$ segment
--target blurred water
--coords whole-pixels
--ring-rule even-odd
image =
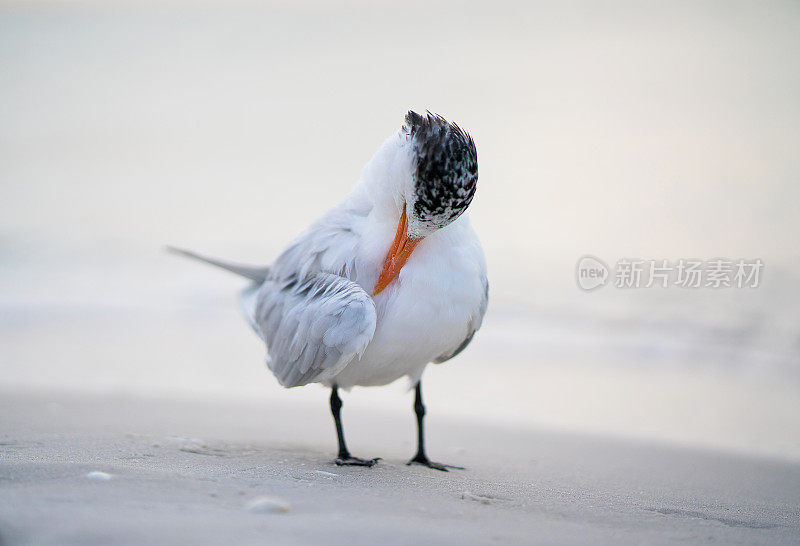
[[[795,3],[547,3],[208,3],[201,6],[128,2],[0,5],[0,384],[17,388],[58,388],[304,398],[316,404],[317,390],[282,392],[259,364],[262,352],[235,314],[236,280],[162,254],[163,244],[176,244],[241,261],[268,263],[287,242],[347,191],[381,141],[398,127],[407,108],[430,109],[457,121],[472,133],[478,145],[481,182],[471,213],[487,252],[493,299],[484,329],[467,355],[428,374],[446,412],[667,439],[798,457],[800,447],[800,366],[799,284],[800,120],[800,6]],[[761,287],[753,290],[578,290],[574,277],[575,261],[588,252],[604,259],[761,258],[766,264]],[[390,404],[372,393],[364,404]]]

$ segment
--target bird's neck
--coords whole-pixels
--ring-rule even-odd
[[[359,184],[360,188],[371,202],[373,206],[373,213],[377,219],[396,221],[413,189],[414,156],[409,142],[401,132],[388,138],[363,169]]]

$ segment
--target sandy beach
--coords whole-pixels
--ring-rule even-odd
[[[800,228],[797,144],[800,140],[800,3],[572,1],[321,2],[11,1],[0,4],[0,353],[0,544],[666,544],[800,544]],[[409,109],[437,111],[470,131],[478,149],[480,180],[469,214],[486,252],[491,298],[483,326],[466,352],[424,373],[429,453],[434,460],[468,467],[448,474],[404,465],[415,449],[412,398],[403,382],[344,394],[344,427],[354,455],[384,459],[372,470],[333,466],[335,439],[324,388],[282,389],[264,366],[264,347],[241,318],[235,299],[241,280],[163,253],[168,244],[244,263],[269,264],[293,238],[351,189],[364,165]],[[576,282],[576,263],[589,254],[614,267],[618,260],[747,259],[765,263],[758,288],[604,287],[586,293]]]
[[[316,412],[306,408],[212,400],[4,393],[0,400],[0,535],[4,544],[221,544],[323,544],[475,544],[498,543],[620,544],[701,543],[742,544],[796,544],[800,536],[800,472],[797,464],[608,438],[444,420],[433,414],[429,420],[431,454],[440,460],[466,466],[468,470],[445,473],[403,464],[413,449],[413,421],[384,412],[358,413],[345,411],[353,452],[385,458],[373,469],[336,467],[331,461],[334,440],[324,402]]]

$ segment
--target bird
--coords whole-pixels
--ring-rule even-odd
[[[267,347],[267,365],[282,386],[289,388],[318,383],[330,388],[330,406],[338,442],[337,465],[373,467],[381,458],[355,458],[347,448],[341,417],[342,402],[338,390],[386,385],[406,376],[415,392],[413,408],[417,425],[417,453],[406,463],[443,471],[462,467],[430,461],[425,448],[422,374],[430,363],[440,364],[454,358],[468,346],[481,325],[488,306],[489,286],[484,251],[466,212],[475,194],[478,178],[477,152],[473,138],[462,128],[437,114],[408,111],[400,128],[385,141],[364,168],[352,191],[294,240],[269,266],[260,267],[228,262],[171,246],[171,251],[218,266],[249,279],[250,285],[242,291],[240,299],[244,316]]]

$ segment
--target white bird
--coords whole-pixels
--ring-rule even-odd
[[[267,345],[267,365],[284,387],[294,387],[316,382],[331,387],[330,406],[336,426],[339,449],[336,464],[372,466],[380,459],[353,458],[346,446],[341,422],[339,388],[386,385],[406,375],[416,386],[415,409],[418,427],[418,450],[409,463],[441,470],[455,467],[429,461],[424,446],[421,376],[428,364],[445,362],[464,350],[480,327],[488,304],[488,281],[483,250],[465,212],[475,192],[478,177],[476,148],[471,137],[457,125],[430,113],[425,116],[409,111],[400,130],[387,139],[365,167],[354,189],[284,250],[270,267],[239,266],[174,248],[180,253],[223,267],[254,281],[242,294],[242,304],[249,323]]]

